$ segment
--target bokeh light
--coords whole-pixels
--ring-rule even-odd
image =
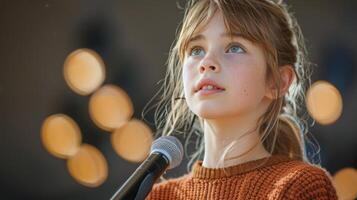
[[[79,128],[75,121],[69,117],[63,114],[57,114],[47,117],[43,123],[41,132],[41,136],[42,142],[45,148],[52,154],[57,157],[62,158],[67,158],[74,155],[78,150],[81,143],[81,133]]]
[[[108,170],[107,161],[99,150],[93,146],[87,144],[83,144],[75,155],[67,160],[67,165],[70,175],[77,181],[81,184],[90,187],[96,187],[102,184],[106,179],[108,175]]]
[[[307,93],[306,100],[307,107],[308,111],[312,117],[319,123],[325,125],[332,124],[341,116],[343,104],[341,95],[337,88],[331,84],[325,81],[317,81],[310,87]]]
[[[113,85],[106,85],[99,89],[91,96],[89,104],[89,108],[90,116],[97,126],[103,129],[108,131],[112,131],[121,126],[130,120],[133,114],[133,106],[131,101],[129,97],[126,92],[117,86]]]
[[[95,91],[103,82],[105,78],[105,71],[104,62],[98,54],[92,50],[88,49],[78,49],[70,54],[65,61],[64,68],[64,77],[67,83],[72,90],[81,95],[87,95]]]
[[[117,153],[119,155],[123,158],[129,161],[134,162],[140,162],[144,160],[148,156],[152,142],[153,142],[153,136],[150,128],[146,124],[139,120],[133,119],[120,128],[114,131],[111,136],[111,142],[113,147]]]
[[[344,200],[353,200],[357,198],[357,170],[352,168],[344,168],[336,173],[333,178],[333,182],[335,186],[339,199]]]

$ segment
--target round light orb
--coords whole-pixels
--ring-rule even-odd
[[[77,182],[83,185],[90,187],[96,187],[100,185],[107,179],[108,173],[108,169],[107,162],[105,158],[99,150],[93,146],[87,144],[83,144],[75,155],[71,157],[67,160],[67,167],[70,174]]]
[[[337,192],[339,199],[349,200],[353,200],[357,198],[357,170],[352,168],[344,168],[336,173],[333,178],[333,182]]]
[[[89,112],[92,119],[96,125],[104,130],[108,131],[112,131],[121,126],[130,120],[133,114],[133,106],[131,101],[129,97],[124,90],[117,86],[113,85],[106,85],[99,89],[91,96],[89,104]]]
[[[43,123],[41,131],[41,136],[42,142],[46,150],[56,157],[63,158],[67,158],[74,155],[78,150],[81,143],[81,132],[78,126],[74,120],[67,116],[63,114],[55,114],[47,117]]]
[[[306,102],[308,111],[311,116],[319,123],[323,125],[333,124],[340,116],[342,112],[343,103],[341,95],[337,88],[331,84],[325,81],[317,81],[309,88],[306,97]]]
[[[89,49],[79,49],[69,54],[65,61],[64,66],[64,76],[65,80],[71,89],[75,92],[81,95],[87,95],[95,91],[103,82],[105,78],[105,68],[104,63],[100,56],[94,51]]]
[[[114,131],[111,136],[111,142],[114,149],[118,155],[127,160],[133,162],[140,162],[144,160],[148,156],[153,139],[152,131],[146,124],[139,120],[133,119],[124,125],[120,128]]]

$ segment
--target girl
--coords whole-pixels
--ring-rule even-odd
[[[301,114],[304,102],[304,94],[310,74],[304,56],[305,49],[298,25],[287,11],[285,3],[268,0],[192,0],[187,3],[182,26],[177,39],[171,50],[168,62],[168,69],[162,90],[163,95],[156,114],[159,129],[166,135],[181,133],[195,133],[204,137],[199,142],[200,146],[191,160],[195,162],[190,173],[179,178],[169,180],[155,185],[147,199],[284,199],[337,199],[336,192],[326,171],[318,166],[309,164],[305,149],[306,120]],[[203,160],[199,157],[203,154]]]

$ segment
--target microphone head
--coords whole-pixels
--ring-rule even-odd
[[[181,143],[176,137],[172,136],[162,136],[154,141],[151,147],[151,153],[157,152],[165,155],[169,160],[169,165],[168,169],[171,169],[177,167],[181,162],[183,158],[183,153],[184,153],[182,144]]]

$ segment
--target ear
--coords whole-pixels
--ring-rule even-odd
[[[292,66],[290,65],[287,65],[279,67],[280,79],[280,86],[279,91],[280,89],[280,96],[278,97],[284,96],[288,91],[290,86],[294,80],[295,78],[295,72]],[[278,90],[273,80],[272,81],[272,77],[269,77],[268,85],[267,90],[266,97],[272,100],[276,99]]]

